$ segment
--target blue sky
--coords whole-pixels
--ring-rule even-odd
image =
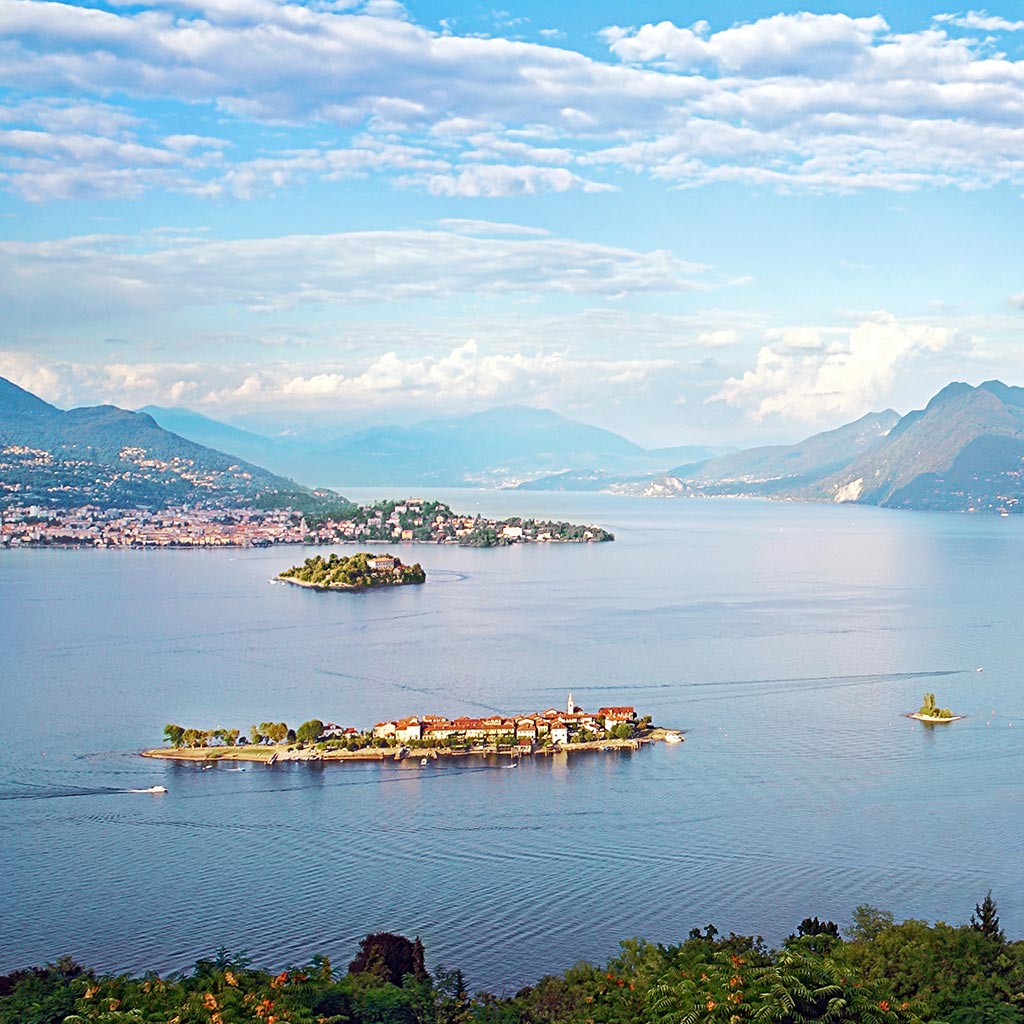
[[[342,425],[454,414],[517,401],[543,405],[653,444],[790,440],[888,406],[908,411],[952,379],[1023,381],[1024,23],[1011,9],[962,9],[916,2],[824,4],[596,2],[585,5],[243,0],[70,3],[0,0],[0,301],[5,311],[0,373],[59,404],[185,405],[220,419],[279,431],[302,421]]]

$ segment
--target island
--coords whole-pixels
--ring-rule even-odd
[[[682,730],[654,727],[650,714],[640,717],[633,706],[605,706],[591,713],[578,706],[570,692],[564,707],[524,713],[492,714],[482,718],[463,715],[452,718],[430,713],[387,719],[363,729],[314,718],[293,729],[284,722],[253,724],[245,737],[238,728],[204,730],[168,723],[163,733],[170,746],[144,751],[142,756],[212,764],[219,760],[263,762],[270,765],[285,761],[403,760],[415,756],[423,766],[444,757],[475,755],[508,755],[514,760],[523,755],[552,754],[589,750],[635,750],[649,742],[683,743]]]
[[[277,579],[288,583],[320,590],[355,590],[425,583],[426,575],[420,564],[406,565],[399,559],[389,554],[377,554],[359,552],[350,556],[339,556],[334,552],[326,559],[319,555],[306,559],[302,565],[294,566],[278,574]]]
[[[941,708],[936,705],[934,693],[927,692],[924,696],[924,702],[917,712],[910,714],[909,718],[932,724],[943,724],[959,720],[964,716],[955,715],[949,708]]]

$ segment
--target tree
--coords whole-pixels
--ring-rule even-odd
[[[893,927],[894,919],[892,912],[884,911],[866,904],[861,904],[856,907],[853,913],[853,921],[850,927],[845,930],[846,937],[851,941],[860,942],[871,942],[882,932],[889,928]]]
[[[787,945],[799,942],[802,947],[812,952],[825,956],[829,954],[833,945],[840,941],[838,925],[831,921],[822,921],[817,916],[803,919],[798,926],[796,934],[790,935],[787,941]]]
[[[426,977],[423,946],[419,938],[413,941],[395,933],[384,932],[367,935],[361,942],[356,956],[349,966],[349,974],[372,974],[384,981],[400,986],[405,975],[412,975],[419,981]]]
[[[295,732],[296,739],[303,742],[311,742],[317,740],[324,731],[324,723],[318,719],[312,719],[301,724]]]
[[[171,744],[174,748],[180,748],[185,731],[184,727],[175,724],[167,723],[164,729],[164,736]]]
[[[996,903],[992,898],[990,889],[980,905],[976,905],[975,912],[971,917],[970,924],[972,928],[1001,945],[1005,943],[1005,935],[1000,926]]]

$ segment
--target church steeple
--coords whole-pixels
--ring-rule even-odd
[[[567,712],[570,716],[575,713],[575,704],[572,692],[570,691],[568,695],[567,702]]]

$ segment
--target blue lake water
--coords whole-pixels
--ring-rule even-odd
[[[397,546],[394,551],[428,569],[427,586],[364,594],[317,594],[268,582],[277,571],[303,557],[301,549],[205,552],[0,552],[0,920],[0,972],[69,954],[105,970],[181,969],[223,945],[276,968],[324,953],[342,967],[368,931],[391,930],[422,936],[430,965],[460,966],[475,986],[508,991],[581,958],[606,959],[627,936],[679,942],[695,924],[782,939],[808,914],[847,923],[856,904],[869,902],[903,916],[963,922],[990,887],[1009,935],[1024,937],[1024,700],[1020,586],[1024,575],[1024,520],[753,502],[644,500],[609,496],[436,491],[459,510],[542,515],[597,522],[618,534],[615,544],[490,550]],[[207,727],[315,717],[364,726],[393,715],[527,710],[561,704],[570,689],[583,707],[626,703],[688,733],[680,747],[526,760],[516,771],[482,762],[214,768],[145,761],[134,752],[159,743],[165,721]],[[932,729],[904,718],[928,690],[967,719]],[[159,783],[167,795],[128,794]]]

